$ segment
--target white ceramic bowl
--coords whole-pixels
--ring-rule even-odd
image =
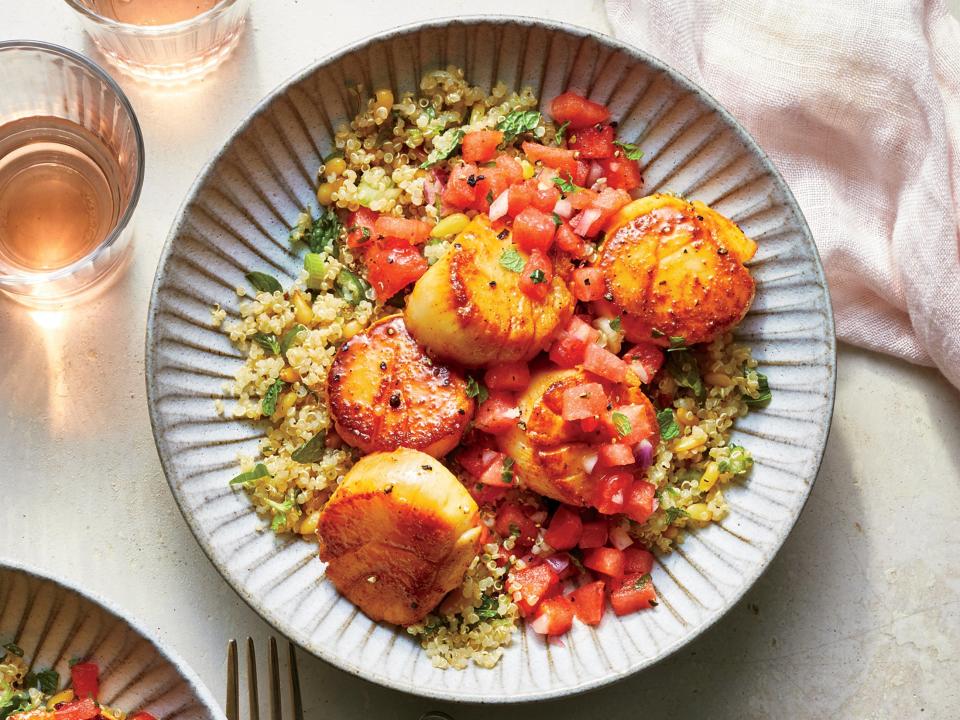
[[[24,659],[34,671],[53,669],[59,673],[62,686],[70,680],[70,659],[91,659],[100,668],[100,703],[129,712],[147,711],[159,720],[222,720],[224,716],[213,697],[184,662],[162,647],[144,630],[123,617],[103,600],[61,581],[35,573],[11,561],[0,559],[0,643],[15,642],[24,652]]]
[[[303,647],[346,670],[393,688],[443,699],[483,702],[530,700],[574,693],[626,676],[672,653],[708,627],[736,602],[764,570],[795,523],[817,473],[830,424],[835,380],[835,344],[830,303],[816,249],[795,201],[772,164],[733,118],[693,83],[642,52],[581,29],[529,19],[446,19],[394,31],[340,50],[291,79],[262,102],[202,172],[172,229],[159,267],[151,301],[146,350],[149,411],[162,463],[174,494],[198,541],[225,578],[266,620]],[[347,84],[361,82],[368,88],[414,89],[423,70],[450,64],[463,67],[470,82],[489,86],[499,79],[514,87],[531,85],[543,103],[569,87],[610,105],[621,136],[643,147],[645,191],[670,190],[703,200],[739,223],[760,245],[752,270],[758,284],[756,301],[736,334],[751,345],[775,395],[769,407],[738,422],[734,440],[749,447],[757,462],[751,478],[725,492],[732,512],[724,521],[692,534],[677,551],[659,560],[653,574],[662,604],[655,610],[621,618],[608,615],[596,629],[577,624],[562,646],[548,646],[530,631],[520,635],[496,669],[436,670],[416,643],[402,631],[371,622],[327,583],[313,543],[265,534],[246,497],[228,488],[238,451],[253,455],[263,428],[215,415],[213,401],[243,358],[210,323],[210,307],[220,302],[231,315],[237,315],[236,287],[250,268],[269,270],[288,283],[297,275],[302,260],[289,252],[288,229],[302,207],[315,200],[313,178],[323,156],[331,151],[335,123],[350,116]]]

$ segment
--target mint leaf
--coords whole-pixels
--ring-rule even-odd
[[[245,275],[246,280],[259,292],[266,292],[271,293],[283,290],[278,280],[269,274],[257,271],[251,271]]]
[[[239,474],[230,481],[229,485],[239,485],[248,486],[254,484],[255,480],[271,475],[266,466],[262,463],[258,463],[252,470]]]

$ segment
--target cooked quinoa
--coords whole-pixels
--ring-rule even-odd
[[[218,304],[210,317],[248,357],[223,392],[232,402],[215,399],[217,413],[270,422],[257,457],[241,457],[234,485],[245,489],[259,514],[274,531],[314,538],[320,513],[327,499],[358,457],[359,452],[343,444],[333,430],[326,395],[327,375],[339,345],[396,308],[374,301],[369,289],[362,298],[345,298],[337,285],[344,269],[363,279],[363,269],[342,241],[349,228],[338,227],[338,240],[319,253],[312,272],[305,271],[290,289],[253,292],[239,287],[239,320],[231,319]],[[309,208],[295,221],[291,239],[299,242],[336,209],[353,212],[362,206],[381,213],[436,223],[440,214],[436,174],[443,171],[443,162],[421,167],[450,149],[461,129],[492,129],[512,112],[534,110],[539,102],[529,88],[512,93],[500,82],[489,91],[467,84],[460,69],[450,68],[425,74],[418,95],[379,91],[361,103],[353,120],[336,129],[336,150],[319,169],[317,198],[323,214],[317,220]],[[673,348],[656,390],[673,403],[659,412],[662,434],[644,479],[656,486],[658,507],[642,525],[623,517],[622,527],[649,549],[665,554],[683,540],[684,530],[720,520],[728,513],[722,488],[749,472],[753,461],[747,449],[729,443],[733,422],[768,397],[765,378],[758,372],[749,350],[727,334],[707,345],[691,349]],[[435,611],[406,631],[418,638],[436,668],[463,668],[470,662],[492,668],[510,643],[519,622],[518,588],[510,586],[508,570],[524,565],[513,553],[513,537],[501,543],[488,542],[471,565],[460,591],[451,593]],[[435,232],[422,251],[430,265],[446,253],[463,224],[446,220],[449,232]],[[595,323],[608,350],[618,354],[623,334],[600,317]],[[542,116],[529,132],[536,140],[552,144],[559,130]],[[531,553],[549,554],[541,531]],[[298,325],[303,327],[279,353],[277,349]],[[493,527],[493,512],[481,511],[486,526]],[[533,167],[523,158],[524,177],[533,176]],[[299,462],[293,457],[307,449],[310,461]],[[461,471],[464,484],[477,482]],[[356,88],[358,100],[365,89]]]

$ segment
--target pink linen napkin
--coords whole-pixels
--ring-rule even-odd
[[[741,121],[773,159],[798,199],[821,253],[831,291],[840,339],[926,365],[935,365],[960,388],[960,270],[957,209],[960,196],[960,29],[940,0],[803,0],[606,0],[607,11],[615,35],[655,55],[701,84]]]

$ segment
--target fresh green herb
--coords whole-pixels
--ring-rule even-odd
[[[565,179],[559,175],[553,178],[553,182],[561,191],[565,195],[574,193],[578,188],[569,177]]]
[[[254,341],[265,350],[275,355],[279,355],[281,351],[280,346],[276,338],[273,334],[267,334],[262,332],[258,332],[251,337]]]
[[[502,252],[499,261],[500,265],[509,270],[518,273],[522,271],[526,263],[523,258],[514,247],[509,247]]]
[[[675,352],[680,350],[684,350],[688,349],[686,345],[686,339],[682,336],[670,336],[669,340],[670,346],[667,350],[667,352]]]
[[[745,395],[744,400],[749,407],[757,407],[764,406],[769,403],[772,398],[772,394],[770,390],[767,376],[757,371],[752,371],[756,375],[758,386],[758,396],[754,398]]]
[[[664,333],[656,328],[652,328],[651,331],[651,337],[656,338],[661,338],[665,336],[665,333]]]
[[[484,594],[481,599],[481,605],[475,609],[476,614],[483,620],[493,619],[499,617],[499,602],[497,598]]]
[[[24,656],[24,651],[16,644],[11,642],[4,645],[3,646],[4,649],[15,656],[22,657]]]
[[[552,219],[555,226],[558,227],[562,224],[562,220],[560,216],[555,212],[553,212],[552,215]]]
[[[246,280],[259,292],[266,292],[271,293],[283,290],[278,280],[269,274],[257,271],[251,271],[245,275]]]
[[[610,321],[610,327],[613,331],[618,333],[622,331],[622,321],[620,316],[617,316]]]
[[[557,146],[561,146],[565,140],[566,131],[571,121],[565,121],[557,128],[555,136],[555,143]]]
[[[666,365],[668,370],[678,385],[693,390],[698,399],[705,395],[705,388],[701,379],[697,359],[687,350],[678,349],[667,355]]]
[[[346,268],[342,268],[338,274],[334,284],[337,295],[345,300],[351,305],[356,306],[361,302],[367,299],[367,293],[370,288],[369,284],[363,278]]]
[[[622,438],[630,434],[632,430],[632,424],[629,418],[624,414],[620,412],[613,412],[611,416],[615,427],[618,433]]]
[[[317,253],[309,252],[304,255],[303,268],[309,274],[306,283],[307,287],[316,290],[321,290],[328,270],[328,264],[324,255]]]
[[[521,530],[519,526],[514,523],[510,523],[509,528],[511,537],[516,538],[521,535]]]
[[[645,588],[648,583],[650,583],[652,579],[650,573],[645,573],[638,578],[634,583],[634,589],[639,590]]]
[[[6,691],[0,691],[0,720],[4,720],[12,715],[27,712],[36,708],[39,702],[33,699],[28,691],[23,691],[15,692],[8,685]]]
[[[671,524],[675,522],[680,518],[689,517],[688,513],[683,508],[677,507],[670,507],[665,510],[668,522]]]
[[[343,227],[336,213],[325,207],[317,220],[313,221],[312,225],[304,235],[304,239],[313,253],[326,253],[331,255],[335,253],[336,243],[340,236]]]
[[[272,416],[276,410],[276,406],[279,395],[286,383],[278,378],[273,383],[268,389],[262,399],[261,404],[261,410],[263,415],[267,417]]]
[[[730,473],[734,475],[741,475],[749,471],[753,464],[753,459],[749,452],[741,446],[734,444],[730,444],[726,449],[728,452],[727,457],[718,459],[718,468],[721,473]]]
[[[326,449],[326,435],[325,431],[320,431],[303,445],[291,454],[291,459],[299,463],[314,463],[319,462],[322,458]]]
[[[240,474],[230,480],[230,485],[241,485],[245,486],[252,485],[256,479],[269,476],[270,474],[266,466],[262,463],[258,463],[252,470]]]
[[[24,680],[24,686],[27,688],[35,688],[46,695],[52,695],[56,693],[59,687],[60,681],[59,673],[52,669],[47,669],[35,673],[33,672],[28,673]]]
[[[501,473],[501,481],[507,484],[511,484],[514,479],[513,465],[516,463],[512,457],[506,456],[503,461]]]
[[[524,111],[519,110],[511,112],[496,125],[496,129],[504,133],[504,138],[503,143],[507,145],[511,144],[518,136],[524,133],[533,131],[537,126],[542,118],[540,112],[531,110]]]
[[[431,104],[424,109],[424,113],[426,114],[429,119],[436,119],[437,115],[436,108]]]
[[[287,514],[294,509],[296,502],[295,503],[296,490],[292,488],[287,492],[284,502],[280,503],[265,497],[265,503],[274,510],[274,515],[271,522],[271,530],[277,532],[284,528],[287,522]]]
[[[619,141],[614,141],[614,144],[622,148],[625,157],[630,160],[640,160],[644,154],[636,144],[625,142]]]
[[[491,204],[494,200],[494,198],[492,190],[488,190],[488,191],[485,197],[488,204]]]
[[[279,342],[280,352],[285,354],[294,343],[301,332],[305,332],[307,329],[304,325],[297,323],[283,335]]]
[[[481,404],[487,400],[489,396],[489,392],[485,386],[472,377],[468,376],[466,393],[468,397],[477,398],[477,402]]]
[[[370,227],[356,225],[347,228],[346,233],[351,234],[359,230],[362,236],[355,242],[360,243],[365,242],[371,238],[372,234]]]
[[[679,426],[676,420],[674,412],[671,408],[666,408],[657,412],[657,418],[660,430],[660,435],[663,440],[669,440],[679,436],[680,432]]]
[[[540,284],[545,282],[545,274],[543,270],[538,268],[533,271],[529,276],[533,284]]]
[[[308,204],[307,209],[299,213],[294,227],[289,234],[289,240],[292,244],[303,240],[305,235],[309,230],[313,224],[312,209]]]
[[[460,146],[465,133],[463,128],[452,128],[439,135],[434,140],[434,148],[429,154],[425,162],[420,165],[420,169],[426,169],[452,156]]]

